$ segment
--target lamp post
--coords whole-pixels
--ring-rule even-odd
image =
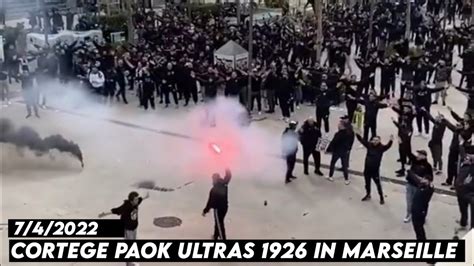
[[[317,17],[317,44],[317,58],[318,62],[320,61],[322,48],[323,33],[322,26],[322,14],[323,16],[322,7],[322,0],[315,0],[317,14],[315,14]]]

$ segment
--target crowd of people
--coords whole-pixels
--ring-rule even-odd
[[[252,112],[256,104],[257,112],[274,113],[277,105],[281,110],[282,119],[290,123],[283,136],[291,140],[292,150],[285,154],[288,167],[285,182],[292,182],[299,141],[303,147],[304,173],[308,175],[308,157],[314,156],[316,174],[323,175],[320,169],[321,152],[326,151],[332,153],[328,178],[332,182],[336,163],[340,159],[346,185],[350,184],[348,169],[351,149],[356,138],[367,151],[364,174],[366,183],[365,201],[371,199],[370,182],[375,181],[382,205],[384,200],[379,171],[383,154],[393,145],[393,137],[384,145],[377,133],[378,110],[390,107],[399,117],[392,120],[398,131],[398,145],[401,167],[396,174],[407,178],[407,210],[405,222],[412,221],[418,239],[426,239],[423,226],[433,189],[433,175],[443,173],[442,149],[445,129],[453,132],[447,163],[447,178],[443,184],[456,190],[461,213],[460,226],[467,227],[467,206],[474,206],[472,171],[471,139],[474,123],[472,116],[474,104],[474,46],[470,42],[473,26],[468,26],[470,16],[468,3],[449,0],[445,6],[431,0],[426,2],[416,1],[412,4],[410,24],[406,24],[406,5],[383,1],[376,5],[372,17],[370,6],[357,4],[351,7],[331,6],[324,10],[324,17],[322,43],[318,43],[316,24],[311,16],[296,14],[294,20],[279,17],[259,21],[253,28],[253,55],[251,69],[246,66],[231,67],[214,59],[214,51],[232,39],[243,47],[248,47],[249,22],[245,21],[240,25],[231,24],[222,16],[208,13],[188,14],[170,7],[160,15],[152,11],[136,13],[133,20],[138,38],[134,44],[117,46],[97,40],[64,44],[39,49],[37,55],[38,68],[34,73],[30,72],[22,56],[17,54],[13,46],[5,50],[6,58],[0,72],[2,99],[8,102],[8,82],[17,79],[21,82],[28,108],[28,118],[33,108],[37,117],[40,92],[34,92],[33,77],[39,86],[43,80],[58,78],[62,83],[77,82],[99,96],[100,100],[108,104],[120,101],[128,105],[130,95],[138,97],[139,107],[156,109],[156,97],[165,107],[212,101],[219,93],[236,98]],[[462,117],[451,111],[455,123],[442,115],[432,116],[429,108],[434,104],[446,105],[447,89],[456,89],[468,95],[467,113]],[[338,130],[331,142],[326,143],[321,131],[330,132],[331,106],[345,105],[347,112],[338,125]],[[315,117],[305,121],[299,130],[295,121],[290,121],[291,115],[303,103],[316,104]],[[431,136],[428,147],[433,159],[433,166],[428,161],[428,152],[424,150],[412,151],[411,140],[415,131],[420,135]],[[351,124],[362,106],[364,110],[363,128],[355,130]],[[451,77],[453,72],[459,72],[462,76],[459,83],[453,84]],[[376,84],[375,74],[379,68],[381,73],[380,84]],[[246,95],[249,76],[251,81],[251,95]],[[320,61],[318,48],[322,50],[325,59]],[[454,60],[456,54],[462,59]]]

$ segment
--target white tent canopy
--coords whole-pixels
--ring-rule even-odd
[[[225,63],[230,65],[235,68],[236,66],[247,62],[248,58],[248,52],[241,46],[235,42],[231,40],[224,45],[220,48],[214,52],[214,62],[217,63],[218,61],[222,61]]]

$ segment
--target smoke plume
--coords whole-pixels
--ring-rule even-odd
[[[12,144],[19,148],[27,148],[33,151],[38,157],[48,153],[52,150],[57,150],[61,152],[69,153],[80,161],[82,167],[84,166],[82,153],[79,146],[75,143],[66,139],[62,136],[60,134],[49,136],[43,139],[32,127],[24,126],[16,130],[12,121],[6,118],[0,118],[0,142]]]

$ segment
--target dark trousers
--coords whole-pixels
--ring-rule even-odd
[[[442,156],[442,143],[435,143],[429,142],[429,146],[433,159],[433,166],[434,170],[439,170],[441,171],[443,167]]]
[[[189,90],[185,90],[183,94],[184,94],[185,102],[186,106],[188,104],[191,98],[192,98],[194,103],[196,104],[198,101],[197,88],[193,88]]]
[[[473,229],[474,227],[474,221],[473,217],[474,213],[474,193],[467,194],[465,193],[458,192],[457,195],[458,204],[461,216],[460,221],[460,225],[464,227],[465,226],[467,226],[469,208],[470,206],[470,217],[471,215],[470,224],[470,228]]]
[[[286,98],[279,98],[279,102],[283,118],[284,117],[289,118],[290,116],[290,109],[289,100]]]
[[[319,171],[320,169],[321,157],[320,152],[316,151],[315,148],[316,147],[307,147],[303,146],[303,155],[304,173],[306,174],[308,173],[309,163],[309,157],[312,155],[314,161],[315,167],[315,171]]]
[[[426,238],[425,227],[424,227],[426,219],[426,212],[412,211],[411,219],[413,226],[414,231],[415,229],[416,240],[422,241],[426,240]],[[416,205],[416,202],[412,203]]]
[[[395,79],[391,79],[387,80],[381,80],[381,92],[382,96],[386,96],[386,97],[391,94],[390,93],[394,94],[395,92]]]
[[[451,185],[455,181],[457,177],[458,167],[458,158],[459,156],[457,152],[455,151],[451,151],[450,149],[448,156],[448,171],[447,176],[446,183]]]
[[[316,121],[319,127],[322,127],[322,122],[324,122],[324,128],[326,133],[330,132],[329,131],[329,106],[328,108],[324,107],[325,108],[318,108],[317,106],[316,111]]]
[[[127,104],[128,102],[126,98],[126,91],[125,84],[123,83],[118,83],[119,85],[119,89],[116,94],[115,97],[116,95],[117,100],[119,100],[119,95],[122,98],[123,102]]]
[[[219,208],[214,209],[214,219],[215,223],[214,232],[214,240],[218,240],[218,239],[222,240],[226,240],[226,235],[224,221],[228,208],[226,207],[224,208]]]
[[[269,109],[268,111],[270,112],[274,112],[275,104],[275,94],[274,90],[267,90],[267,98]]]
[[[154,109],[155,109],[155,102],[153,92],[154,91],[146,90],[143,93],[143,98],[142,103],[145,110],[149,109],[148,108],[148,104],[150,104],[151,108]]]
[[[367,141],[368,141],[369,131],[370,129],[371,134],[371,138],[377,136],[376,129],[377,125],[376,120],[374,121],[366,121],[364,125],[364,140]]]
[[[177,106],[178,102],[178,95],[176,90],[167,86],[163,86],[165,87],[162,87],[162,93],[164,98],[165,104],[169,104],[170,103],[170,99],[169,97],[171,92],[175,105],[176,104]]]
[[[402,169],[405,169],[405,165],[406,165],[409,158],[408,156],[411,151],[411,141],[408,143],[401,143],[399,146],[399,151],[401,166]]]
[[[287,169],[285,177],[286,177],[286,180],[289,180],[293,175],[293,171],[295,166],[296,160],[296,153],[285,156],[286,157]]]
[[[354,117],[354,114],[356,110],[357,106],[357,102],[350,101],[346,101],[346,105],[349,121],[352,122]]]
[[[251,99],[251,108],[250,106],[251,111],[253,110],[254,106],[255,99],[257,102],[257,110],[260,112],[262,110],[261,101],[261,94],[259,93],[253,93]]]
[[[430,122],[428,117],[420,110],[417,110],[416,117],[416,122],[419,134],[423,132],[423,125],[424,127],[425,133],[428,134],[429,132],[429,126]],[[430,108],[429,106],[423,106],[426,108],[426,112],[428,112],[429,114]]]
[[[378,193],[381,198],[383,198],[383,192],[381,184],[380,179],[379,169],[373,169],[366,167],[367,169],[364,170],[365,185],[366,193],[366,194],[370,196],[371,194],[371,180],[373,180],[376,185]]]
[[[332,177],[334,173],[335,167],[336,162],[340,159],[341,161],[343,174],[345,180],[348,180],[348,173],[349,161],[350,151],[346,152],[342,152],[344,153],[339,152],[333,153],[331,159],[330,165],[330,169],[329,176]]]

